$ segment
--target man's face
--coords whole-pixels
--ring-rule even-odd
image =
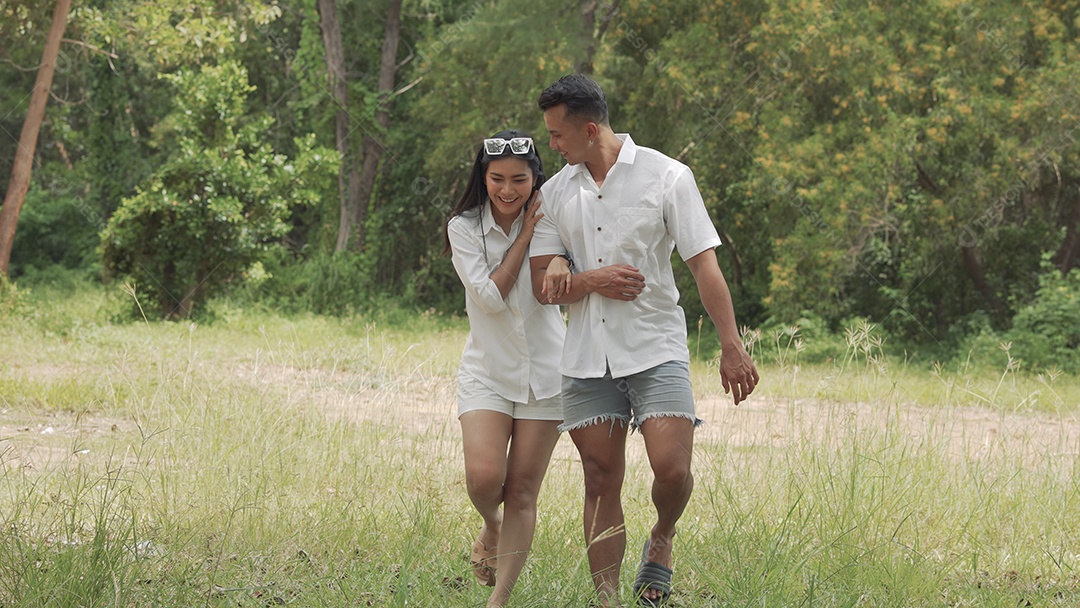
[[[566,119],[566,107],[564,103],[544,110],[544,119],[549,135],[549,146],[563,157],[568,164],[575,165],[584,161],[588,145],[587,122],[580,122]]]

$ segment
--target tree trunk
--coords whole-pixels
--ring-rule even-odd
[[[335,247],[335,253],[348,249],[352,234],[353,226],[355,223],[358,230],[363,231],[363,226],[357,223],[358,219],[357,209],[361,206],[361,183],[359,166],[356,153],[350,153],[348,165],[348,176],[347,189],[345,195],[346,204],[341,208],[341,222]]]
[[[1054,257],[1054,262],[1063,275],[1067,275],[1077,264],[1080,254],[1080,188],[1071,196],[1072,202],[1072,209],[1066,222],[1066,234],[1063,242]]]
[[[597,5],[597,0],[582,0],[580,12],[581,20],[581,34],[583,50],[583,55],[577,66],[577,72],[586,75],[592,75],[594,71],[593,60],[595,55],[596,45],[596,40],[594,36],[595,26],[595,16]]]
[[[619,0],[604,3],[601,8],[599,30],[596,24],[598,0],[580,0],[580,4],[582,52],[583,54],[576,67],[578,73],[592,75],[594,71],[594,59],[597,47],[611,21],[618,12]]]
[[[389,105],[394,86],[397,67],[397,57],[400,35],[402,0],[391,0],[388,6],[378,82],[379,104],[375,111],[375,118],[380,130],[374,135],[369,132],[365,135],[363,143],[363,163],[359,178],[359,196],[354,219],[356,224],[356,244],[358,249],[363,249],[365,241],[365,225],[368,217],[379,165],[384,149],[383,143],[375,135],[385,136],[390,125]]]
[[[721,230],[724,244],[724,249],[725,253],[729,253],[732,261],[732,284],[742,288],[743,276],[743,264],[734,240],[726,230]]]
[[[977,249],[973,246],[961,246],[962,262],[964,270],[974,285],[979,294],[984,298],[991,314],[1001,320],[1005,314],[1005,308],[986,279],[984,269]]]
[[[187,290],[181,299],[178,303],[170,302],[170,308],[166,309],[171,311],[167,317],[171,320],[180,320],[187,319],[191,316],[196,302],[196,298],[201,286],[206,279],[208,275],[204,270],[199,270],[196,275],[194,286]]]
[[[349,104],[348,83],[341,32],[336,0],[318,0],[317,5],[326,56],[329,84],[336,107],[335,118],[335,140],[336,148],[341,157],[338,180],[339,190],[339,223],[335,249],[335,253],[344,250],[348,244],[352,228],[351,224],[358,201],[359,188],[356,155],[349,150],[348,137],[350,130],[348,108]]]
[[[0,213],[0,274],[7,275],[17,222],[29,185],[37,139],[51,88],[60,46],[72,0],[57,0],[50,28],[47,36],[41,64],[38,71],[29,106],[22,130],[12,169],[12,174]]]

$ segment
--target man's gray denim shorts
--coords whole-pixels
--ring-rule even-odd
[[[693,420],[695,427],[704,422],[696,417],[688,363],[680,361],[670,361],[644,371],[621,378],[612,378],[609,369],[603,378],[581,378],[563,377],[563,424],[559,426],[559,431],[570,431],[597,424],[619,422],[624,425],[630,422],[632,431],[638,429],[645,420],[655,417],[679,417]]]

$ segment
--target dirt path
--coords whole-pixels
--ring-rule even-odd
[[[952,459],[977,460],[1006,457],[1021,458],[1024,467],[1036,467],[1055,459],[1075,459],[1080,452],[1080,421],[1075,414],[1056,415],[1039,413],[1007,414],[983,408],[929,408],[912,405],[877,406],[865,403],[830,403],[814,400],[783,400],[755,397],[734,408],[727,396],[716,394],[699,396],[697,414],[707,422],[697,433],[697,441],[723,445],[731,450],[790,449],[808,442],[842,444],[855,432],[883,437],[891,433],[913,445],[944,449]],[[458,437],[453,379],[440,376],[418,376],[395,378],[362,378],[341,370],[266,368],[238,368],[241,377],[257,385],[278,384],[288,387],[286,400],[301,408],[316,407],[330,419],[390,426],[423,435],[437,434],[452,440]],[[38,413],[27,405],[0,410],[0,469],[45,468],[75,463],[92,455],[102,439],[139,434],[134,421],[90,413]],[[566,437],[557,447],[556,458],[575,458],[572,445]],[[643,451],[640,441],[630,440],[631,457]]]
[[[1080,452],[1080,421],[1075,414],[1056,415],[1037,413],[1007,414],[984,408],[960,407],[927,408],[915,405],[874,405],[866,403],[829,403],[812,400],[784,400],[752,399],[735,409],[726,398],[706,398],[698,402],[699,415],[710,421],[699,433],[699,438],[725,443],[731,447],[758,447],[789,448],[806,439],[840,445],[855,432],[883,437],[889,433],[900,433],[907,443],[945,449],[951,458],[962,460],[982,460],[1004,457],[1021,458],[1025,466],[1035,466],[1048,459],[1076,457]]]

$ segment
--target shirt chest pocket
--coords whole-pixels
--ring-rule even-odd
[[[663,218],[660,209],[655,207],[627,207],[619,210],[617,218],[617,227],[620,247],[640,251],[645,251],[656,245],[664,230]]]

